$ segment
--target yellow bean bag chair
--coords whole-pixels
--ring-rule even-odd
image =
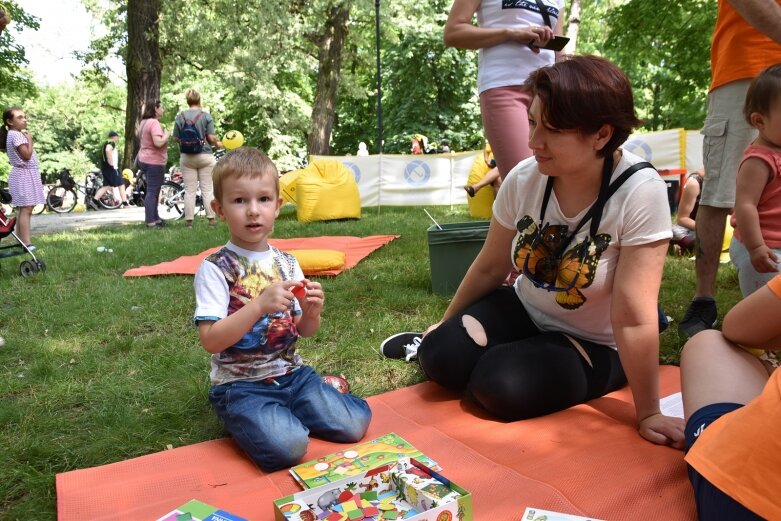
[[[296,205],[297,209],[297,219],[302,222],[319,221],[361,217],[360,193],[352,171],[339,161],[334,159],[319,158],[312,161],[303,169],[290,172],[280,178],[280,191],[283,199]]]
[[[467,200],[469,212],[472,217],[490,219],[492,216],[492,207],[495,197],[494,191],[493,187],[489,185],[477,191],[474,197],[467,196]],[[467,180],[467,185],[474,185],[484,177],[492,168],[485,162],[482,152],[476,156]]]
[[[300,169],[298,170],[290,171],[281,176],[279,180],[280,186],[280,195],[282,196],[285,203],[296,204],[296,185],[298,178],[304,171],[304,169]]]

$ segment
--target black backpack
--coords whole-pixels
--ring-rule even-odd
[[[191,120],[186,118],[183,111],[181,115],[183,123],[179,133],[179,147],[181,153],[190,154],[198,154],[203,152],[204,141],[196,125],[203,113],[202,111],[197,114],[195,118]]]

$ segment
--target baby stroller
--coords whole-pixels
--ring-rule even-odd
[[[16,221],[16,217],[7,217],[0,207],[0,241],[6,237],[10,236],[15,240],[15,244],[0,245],[0,259],[16,256],[25,255],[30,255],[33,260],[23,260],[20,264],[20,272],[23,277],[30,277],[41,271],[45,271],[46,267],[45,263],[42,258],[36,256],[19,238],[14,231]],[[11,201],[10,195],[5,189],[0,189],[0,200],[7,204]]]

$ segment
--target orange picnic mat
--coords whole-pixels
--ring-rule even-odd
[[[682,452],[646,442],[636,432],[631,393],[627,387],[600,399],[542,418],[508,423],[493,420],[452,392],[428,382],[368,398],[374,415],[366,440],[394,431],[443,466],[442,474],[472,493],[475,521],[518,521],[527,506],[614,521],[648,520],[687,521],[696,517]],[[59,521],[106,520],[154,520],[193,498],[254,521],[273,519],[273,501],[301,489],[285,469],[268,475],[261,471],[227,438],[174,449],[108,465],[58,474],[56,482]],[[661,373],[661,391],[664,396],[679,391],[679,368],[664,366]],[[306,461],[343,449],[348,446],[312,439]]]
[[[282,239],[270,238],[269,243],[281,250],[308,249],[324,249],[341,251],[345,253],[345,263],[344,268],[318,271],[314,273],[303,271],[306,276],[334,276],[357,265],[361,260],[377,249],[399,237],[398,235],[375,235],[365,237],[343,236],[326,236]],[[223,246],[223,245],[204,251],[197,255],[180,257],[172,261],[163,262],[152,266],[145,266],[129,269],[124,273],[124,277],[136,277],[166,275],[194,275],[203,259]]]

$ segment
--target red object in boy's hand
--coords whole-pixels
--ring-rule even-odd
[[[293,287],[291,291],[298,300],[302,300],[306,297],[307,291],[306,287],[302,282],[300,285]]]

